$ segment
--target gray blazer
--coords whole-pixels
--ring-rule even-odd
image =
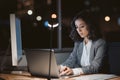
[[[76,42],[74,43],[74,47],[72,52],[69,57],[62,65],[67,66],[71,68],[78,68],[78,67],[82,68],[83,72],[86,74],[97,73],[101,70],[104,57],[106,54],[106,44],[105,40],[101,39],[99,39],[95,41],[92,41],[92,44],[90,52],[90,65],[88,66],[81,66],[81,58],[83,50],[83,42]]]

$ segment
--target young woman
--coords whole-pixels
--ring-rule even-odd
[[[99,29],[96,23],[94,22],[97,21],[93,19],[96,19],[91,15],[93,14],[87,11],[85,11],[78,13],[73,19],[72,24],[72,28],[70,36],[72,40],[74,40],[75,44],[74,42],[74,48],[71,54],[67,60],[62,64],[61,63],[59,70],[60,68],[60,75],[68,75],[72,74],[77,75],[86,74],[97,73],[102,71],[103,61],[105,57],[106,53],[106,43],[104,39],[102,39],[102,37],[100,33]]]

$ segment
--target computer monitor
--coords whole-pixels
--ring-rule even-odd
[[[21,61],[22,55],[22,42],[21,38],[22,40],[21,35],[21,23],[19,18],[15,16],[17,15],[14,14],[10,14],[10,28],[11,42],[11,46],[12,60],[12,66],[18,66],[20,59]]]

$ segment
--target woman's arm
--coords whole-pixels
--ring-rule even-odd
[[[106,54],[105,51],[106,53],[106,42],[104,40],[100,39],[101,40],[96,41],[94,45],[94,52],[93,50],[94,54],[93,52],[94,57],[89,66],[82,67],[83,73],[85,74],[98,73],[101,69],[103,60]]]
[[[72,68],[75,66],[76,62],[77,58],[76,60],[77,56],[76,58],[77,54],[76,51],[77,51],[79,44],[79,42],[75,42],[74,45],[73,51],[72,52],[66,61],[60,65],[66,66]]]

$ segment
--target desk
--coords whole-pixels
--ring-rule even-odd
[[[25,72],[24,73],[14,74],[2,74],[1,72],[0,77],[5,79],[6,80],[48,80],[46,78],[42,78],[31,76],[29,73]],[[62,79],[50,79],[53,80],[79,80],[78,77],[81,77],[79,76],[77,77],[70,78]],[[119,77],[115,77],[107,80],[120,80],[120,76]],[[82,75],[82,77],[86,76],[88,75]],[[93,75],[94,75],[94,74],[90,74]],[[98,73],[97,75],[99,75]],[[89,80],[88,78],[87,80]],[[95,75],[96,75],[97,74],[95,74]],[[83,78],[83,80],[84,80],[84,79]],[[85,78],[85,80],[86,80],[86,79]],[[103,79],[102,78],[102,80],[103,80]]]
[[[32,75],[27,72],[21,72],[23,73],[20,72],[18,73],[6,74],[2,74],[1,72],[0,77],[5,79],[6,80],[48,80],[44,78],[35,77],[31,76]]]
[[[118,76],[111,74],[91,74],[89,75],[83,75],[76,77],[72,78],[75,80],[120,80],[120,76]]]

